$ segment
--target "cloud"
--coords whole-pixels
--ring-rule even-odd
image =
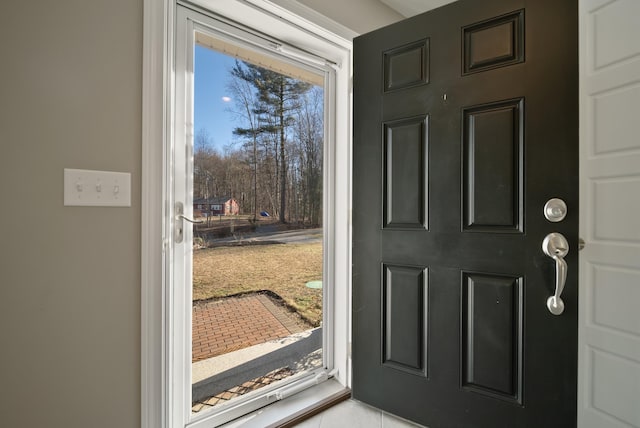
[[[231,101],[231,98],[227,96],[224,96],[220,99],[222,99],[222,101],[226,103]]]

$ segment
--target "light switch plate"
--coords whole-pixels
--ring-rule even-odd
[[[64,168],[64,206],[96,206],[131,207],[131,173],[74,169],[70,169]]]

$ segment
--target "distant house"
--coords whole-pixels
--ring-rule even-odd
[[[228,197],[218,197],[216,198],[211,198],[207,199],[203,198],[194,199],[193,203],[194,215],[199,216],[239,215],[239,207],[238,203],[234,198]]]

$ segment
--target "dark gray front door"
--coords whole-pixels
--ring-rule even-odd
[[[573,0],[463,0],[359,37],[354,42],[353,376],[354,398],[430,427],[570,427],[576,425],[577,312],[578,150],[577,2]],[[566,308],[560,316],[551,313],[546,302],[556,289],[556,270],[563,264],[542,253],[542,241],[551,232],[563,233],[569,244],[566,284],[561,296]],[[569,208],[565,219],[554,224],[542,214],[546,201],[561,197]]]

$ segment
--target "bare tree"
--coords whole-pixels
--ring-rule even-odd
[[[296,188],[300,194],[298,199],[301,206],[299,211],[303,222],[307,221],[311,224],[317,225],[321,223],[322,203],[322,173],[324,128],[323,111],[324,105],[322,88],[315,87],[300,97],[299,107],[296,111],[294,131],[295,151],[297,158],[296,168],[299,172],[298,177],[299,182]]]
[[[206,129],[200,129],[196,134],[194,140],[194,193],[195,197],[209,199],[215,192],[214,188],[216,184],[215,169],[216,157],[219,157],[212,147],[213,141],[210,135]]]
[[[230,80],[227,86],[231,92],[237,109],[237,114],[247,126],[243,128],[239,127],[234,129],[234,134],[246,138],[251,148],[251,158],[253,178],[253,218],[255,222],[257,217],[258,207],[258,135],[264,131],[260,128],[259,121],[259,112],[256,112],[255,107],[258,102],[257,95],[246,72],[237,60],[234,68],[231,70],[231,74],[234,78]]]

